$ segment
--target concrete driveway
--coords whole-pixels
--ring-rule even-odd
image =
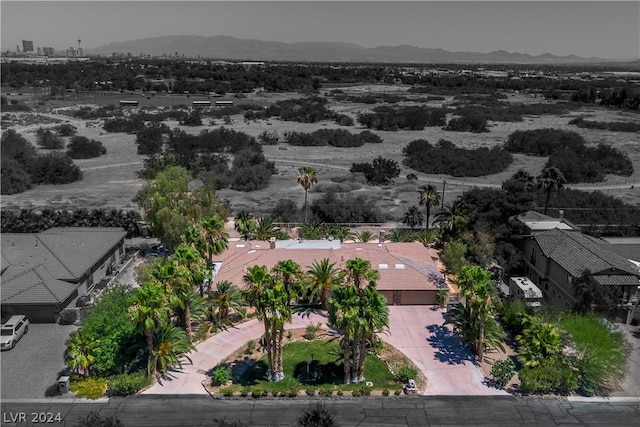
[[[29,324],[29,331],[17,344],[15,348],[1,353],[1,399],[32,399],[43,398],[48,388],[57,385],[58,375],[65,367],[64,358],[65,342],[71,332],[76,330],[77,326],[65,326],[54,324]]]
[[[383,340],[397,348],[409,357],[427,378],[427,386],[421,393],[427,395],[509,395],[505,392],[483,385],[484,378],[480,370],[473,364],[471,355],[447,327],[442,327],[443,319],[440,309],[433,310],[431,306],[390,306],[390,333],[379,335]],[[263,332],[263,326],[255,318],[215,335],[197,346],[197,351],[189,355],[194,364],[185,364],[182,370],[171,373],[171,377],[155,384],[142,394],[206,394],[202,382],[207,379],[207,372],[248,341],[259,339]],[[294,315],[293,322],[286,325],[286,329],[304,328],[311,323],[315,324],[320,323],[326,328],[327,318],[320,315],[302,316]]]
[[[434,306],[389,306],[389,333],[380,335],[383,340],[401,351],[423,372],[427,379],[427,385],[421,394],[428,395],[509,395],[505,391],[490,387],[484,384],[484,377],[480,369],[474,364],[472,354],[452,332],[448,326],[443,326],[444,320],[441,309]]]

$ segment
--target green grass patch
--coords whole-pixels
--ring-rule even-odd
[[[265,391],[271,394],[276,393],[290,395],[292,391],[307,390],[312,389],[325,392],[342,390],[346,391],[361,390],[365,384],[343,384],[343,369],[341,352],[338,341],[334,340],[320,340],[308,342],[296,342],[285,344],[283,348],[283,364],[285,376],[284,380],[277,382],[270,382],[266,380],[267,363],[265,356],[245,371],[239,377],[233,379],[233,384],[225,389],[234,391],[251,390]],[[384,361],[374,355],[368,354],[365,360],[365,377],[367,381],[373,382],[373,390],[400,390],[403,386],[397,383]]]

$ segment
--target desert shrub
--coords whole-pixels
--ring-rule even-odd
[[[387,185],[400,175],[400,168],[398,164],[395,160],[384,158],[379,156],[370,163],[353,163],[350,169],[350,172],[355,173],[359,172],[364,174],[369,184],[376,185]]]
[[[240,396],[245,397],[247,397],[249,395],[250,391],[247,387],[243,387],[240,392]]]
[[[212,382],[214,386],[219,386],[224,384],[231,380],[232,376],[231,368],[227,365],[220,365],[216,367],[212,373]]]
[[[328,100],[318,97],[312,97],[308,98],[303,98],[279,101],[272,105],[256,118],[264,118],[278,116],[283,120],[288,121],[293,121],[305,123],[312,123],[327,119],[334,119],[337,114],[324,107]]]
[[[305,389],[305,392],[307,396],[314,396],[315,394],[315,389],[311,387],[309,387]]]
[[[338,125],[343,126],[353,126],[354,124],[354,120],[349,116],[343,114],[339,114],[338,116],[337,114],[335,121]]]
[[[77,133],[77,129],[76,127],[72,125],[67,123],[62,123],[64,124],[59,125],[54,128],[55,130],[58,134],[59,135],[63,137],[68,137],[73,136]]]
[[[48,149],[60,149],[64,148],[65,143],[63,139],[59,136],[52,133],[49,129],[45,129],[39,128],[36,132],[37,139],[37,143],[41,148]]]
[[[162,152],[164,141],[163,136],[171,131],[169,129],[165,124],[161,124],[152,122],[148,125],[143,126],[141,129],[137,130],[136,135],[137,153],[143,155],[150,155]]]
[[[382,395],[385,396],[389,396],[390,393],[388,389],[384,389],[382,392]]]
[[[575,151],[585,145],[585,142],[581,135],[575,132],[548,128],[522,131],[518,130],[509,135],[508,139],[504,146],[505,149],[513,153],[521,153],[540,156],[548,156],[557,152],[567,150]]]
[[[31,178],[24,168],[14,159],[8,159],[2,158],[0,170],[1,170],[1,176],[0,183],[1,187],[0,194],[5,195],[17,194],[25,191],[33,187]]]
[[[401,390],[397,389],[394,391],[394,395],[397,396],[399,396],[401,394]]]
[[[65,184],[77,181],[82,178],[82,173],[79,167],[73,161],[70,157],[65,154],[57,152],[54,152],[34,158],[29,172],[32,182],[40,184]]]
[[[635,123],[631,122],[613,122],[591,121],[586,121],[583,117],[579,117],[570,121],[569,124],[573,124],[580,128],[595,129],[599,129],[617,132],[626,132],[635,133],[640,132],[640,124]]]
[[[109,417],[100,415],[100,413],[95,411],[90,411],[87,415],[79,420],[74,426],[77,427],[124,427],[124,424],[114,415]]]
[[[306,339],[311,341],[312,340],[316,339],[317,335],[317,332],[321,329],[320,324],[311,324],[305,327],[305,332],[303,336]]]
[[[600,182],[604,180],[606,174],[615,174],[625,176],[630,176],[634,171],[633,165],[629,157],[611,146],[600,144],[596,147],[581,147],[575,150],[564,150],[553,153],[550,157],[545,167],[553,166],[561,170],[568,183],[585,182]]]
[[[301,210],[295,201],[287,199],[280,199],[271,211],[271,216],[283,222],[292,222],[300,220],[301,216]]]
[[[109,377],[108,382],[108,396],[125,396],[135,394],[141,389],[150,384],[150,378],[143,370],[135,373],[125,373]]]
[[[288,397],[296,397],[298,393],[298,389],[294,387],[291,387],[287,392]]]
[[[221,394],[226,397],[231,397],[233,394],[233,388],[229,387],[228,387],[220,390]]]
[[[253,389],[251,393],[252,398],[256,399],[262,396],[262,394],[260,390],[256,389]]]
[[[300,427],[334,427],[338,426],[337,420],[336,420],[334,415],[324,406],[324,403],[318,402],[316,404],[304,410],[302,414],[298,419],[296,425]]]
[[[407,383],[409,379],[416,379],[418,374],[417,368],[407,365],[402,365],[397,371],[395,375],[396,381],[400,383]]]
[[[361,390],[359,389],[356,389],[352,390],[352,396],[355,397],[360,397],[361,395]]]
[[[348,193],[352,191],[360,190],[363,186],[361,184],[353,182],[335,183],[329,182],[322,182],[314,186],[314,192],[319,193]]]
[[[344,392],[340,389],[338,389],[336,393],[336,395],[341,396],[343,396]]]
[[[441,254],[441,259],[447,270],[454,274],[460,271],[463,266],[467,264],[466,258],[467,250],[467,246],[463,241],[456,240],[445,243]]]
[[[99,107],[96,108],[87,106],[79,108],[72,113],[73,117],[84,120],[92,120],[101,118],[105,118],[123,115],[122,109],[118,108],[114,105],[107,105]]]
[[[189,113],[184,116],[181,121],[181,124],[187,126],[200,126],[204,123],[202,123],[201,112],[198,108],[195,108]]]
[[[313,201],[311,205],[311,211],[314,217],[319,221],[325,223],[378,223],[384,221],[384,217],[379,208],[376,207],[375,200],[363,194],[347,194],[325,193],[323,196]]]
[[[556,359],[547,359],[542,364],[537,367],[529,368],[524,368],[518,373],[521,384],[521,390],[523,393],[542,394],[549,393],[568,394],[578,389],[578,373],[569,366]]]
[[[465,149],[456,147],[452,142],[442,139],[434,146],[424,139],[411,141],[403,150],[404,158],[404,165],[418,171],[430,174],[446,174],[458,177],[471,177],[488,175],[503,172],[513,161],[512,155],[504,149],[496,147],[490,149],[485,147],[474,149]]]
[[[94,400],[103,397],[107,389],[107,379],[102,377],[87,377],[87,378],[72,380],[70,386],[71,391],[78,396]]]
[[[323,386],[321,386],[318,391],[318,393],[319,395],[327,397],[332,395],[334,390],[333,391],[333,386],[327,385]]]
[[[247,347],[245,351],[245,354],[252,354],[256,347],[256,342],[253,340],[249,340],[247,343]]]
[[[106,154],[106,150],[102,143],[99,141],[80,136],[76,136],[72,138],[67,147],[67,155],[73,159],[86,159],[98,157],[103,154]]]
[[[357,121],[362,125],[370,129],[390,131],[395,131],[399,129],[418,130],[422,130],[428,126],[443,126],[446,121],[446,110],[415,106],[410,106],[399,108],[394,108],[386,106],[375,108],[371,113],[362,113],[357,116]]]
[[[487,117],[474,112],[470,112],[463,115],[463,116],[451,119],[444,128],[447,131],[470,132],[475,133],[488,132],[487,123]]]
[[[268,131],[264,130],[258,137],[258,141],[266,145],[274,145],[278,144],[279,140],[280,139],[278,134],[277,131]]]
[[[494,363],[491,370],[491,374],[493,379],[500,387],[504,387],[511,379],[515,374],[515,366],[514,362],[510,358],[505,360],[499,360]]]

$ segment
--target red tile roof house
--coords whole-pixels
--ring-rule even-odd
[[[78,296],[89,293],[95,285],[111,273],[113,268],[122,261],[125,254],[124,241],[126,233],[123,229],[109,228],[53,228],[37,234],[25,233],[10,233],[1,235],[0,284],[1,309],[3,318],[12,314],[24,314],[33,323],[50,323],[57,322],[61,311],[68,307],[75,307],[74,303]]]
[[[316,240],[286,240],[273,242],[265,241],[246,241],[230,242],[229,249],[219,255],[214,264],[214,283],[224,280],[230,281],[243,290],[245,286],[242,279],[249,267],[256,265],[266,265],[270,270],[278,261],[290,259],[298,263],[305,272],[314,262],[326,258],[335,263],[335,268],[345,268],[346,261],[356,257],[371,261],[371,268],[378,271],[380,275],[377,285],[377,290],[386,297],[389,304],[398,305],[413,305],[436,304],[437,291],[444,286],[444,280],[435,263],[438,257],[435,251],[417,242],[407,243],[342,243],[338,241]]]

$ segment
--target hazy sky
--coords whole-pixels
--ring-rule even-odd
[[[640,59],[640,1],[449,1],[445,2],[363,1],[342,2],[332,1],[235,1],[231,2],[203,1],[7,1],[1,0],[1,50],[13,50],[24,39],[33,41],[35,46],[51,46],[57,49],[77,47],[77,40],[81,39],[83,48],[94,48],[110,42],[168,35],[228,36],[286,42],[317,41],[344,41],[367,47],[404,44],[455,51],[488,52],[498,50],[536,55],[548,52],[557,55],[573,54],[584,57]]]

